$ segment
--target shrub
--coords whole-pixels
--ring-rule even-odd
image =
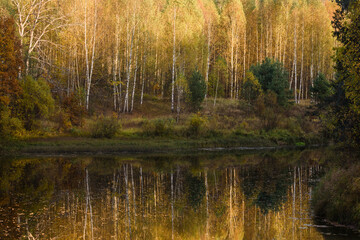
[[[345,224],[353,224],[360,228],[360,164],[352,164],[348,167],[342,167],[338,169],[334,169],[327,174],[321,179],[319,184],[316,188],[314,193],[313,202],[315,213],[330,220]]]
[[[80,100],[81,96],[78,95],[80,94],[70,94],[69,96],[65,97],[62,103],[62,107],[67,115],[71,125],[76,126],[82,126],[84,121],[83,119],[86,113],[86,111],[85,107],[80,104]]]
[[[148,136],[168,136],[172,134],[173,132],[173,126],[175,122],[176,121],[172,118],[168,118],[170,119],[157,119],[150,121],[148,121],[148,120],[143,123],[142,128],[143,133]]]
[[[289,144],[293,144],[296,143],[296,139],[288,130],[284,129],[275,129],[268,131],[265,136],[269,139],[276,142],[284,142]]]
[[[52,97],[49,85],[47,83],[44,79],[40,78],[36,80],[29,76],[27,76],[21,81],[21,85],[23,90],[22,96],[20,97],[17,109],[19,118],[20,118],[24,121],[24,125],[27,130],[31,130],[34,126],[36,120],[42,118],[47,118],[52,112],[54,108],[54,100]]]
[[[23,135],[25,131],[23,124],[20,119],[11,116],[10,110],[7,108],[3,108],[0,112],[0,138],[4,139],[13,137],[17,137]]]
[[[255,106],[257,113],[258,114],[261,121],[262,127],[264,129],[268,131],[269,130],[276,128],[278,125],[280,112],[277,103],[277,98],[275,93],[271,91],[269,91],[264,95],[260,95],[257,100]]]
[[[57,130],[60,131],[66,131],[72,128],[72,124],[69,117],[68,113],[65,112],[61,110],[58,110],[52,117],[52,119],[55,123],[57,126]]]
[[[189,98],[190,96],[190,100],[191,106],[194,111],[198,111],[200,108],[203,101],[205,97],[206,91],[206,84],[203,77],[200,72],[197,70],[195,71],[194,71],[191,78],[189,79],[188,84],[190,93]]]
[[[191,116],[188,122],[187,133],[188,136],[199,136],[201,133],[203,129],[206,122],[206,119],[202,117],[198,114],[195,114]]]
[[[247,72],[245,78],[244,83],[242,87],[242,99],[245,99],[247,102],[252,103],[255,101],[262,92],[261,86],[258,80],[254,75],[252,72]]]
[[[94,122],[90,129],[90,133],[91,137],[96,138],[111,138],[117,135],[121,129],[121,125],[117,118],[109,117],[104,117],[102,116]]]

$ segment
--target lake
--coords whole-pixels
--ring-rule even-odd
[[[313,215],[311,204],[312,195],[316,184],[324,174],[323,161],[323,149],[307,150],[235,151],[230,153],[220,152],[204,152],[196,154],[134,154],[121,154],[117,156],[81,156],[6,158],[0,160],[0,239],[335,239],[360,239],[359,233],[343,227],[335,227]]]

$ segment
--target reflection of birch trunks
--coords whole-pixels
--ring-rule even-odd
[[[129,234],[130,240],[131,238],[131,222],[129,206],[129,202],[128,185],[128,166],[126,163],[124,166],[124,171],[125,187],[126,204],[126,213],[128,222]]]
[[[118,236],[117,230],[118,232],[117,225],[118,220],[117,211],[117,196],[116,191],[117,187],[116,174],[116,170],[114,170],[113,177],[113,192],[112,190],[113,196],[113,204],[112,208],[113,212],[114,234],[114,239],[117,239],[117,234]]]
[[[171,215],[172,229],[172,239],[174,239],[174,193],[173,178],[173,172],[171,169],[171,211],[172,217]]]
[[[206,239],[210,238],[209,237],[209,192],[207,176],[207,170],[205,170],[205,180],[206,196]]]
[[[85,201],[86,199],[85,216],[83,235],[83,239],[86,239],[87,221],[88,212],[89,210],[90,218],[90,223],[91,239],[94,239],[93,228],[93,221],[92,208],[90,196],[89,180],[88,171],[89,170],[85,169],[85,180],[86,196]]]
[[[133,210],[134,216],[134,226],[136,226],[136,195],[134,182],[133,173],[133,169],[132,165],[130,165],[131,171],[131,176],[132,186],[133,202],[133,208],[134,212]]]
[[[140,210],[142,213],[142,217],[144,217],[144,213],[143,198],[143,179],[142,172],[142,168],[141,166],[139,172],[140,170],[140,209],[141,207],[142,209],[142,211]]]
[[[295,236],[295,205],[296,183],[296,169],[294,166],[294,170],[293,172],[294,176],[293,185],[293,197],[292,214],[292,221],[293,219],[292,226],[292,237],[294,240]]]

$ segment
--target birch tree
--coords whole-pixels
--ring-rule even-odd
[[[97,0],[94,0],[94,10],[93,29],[92,37],[90,34],[90,47],[88,41],[88,27],[87,0],[85,0],[84,5],[85,12],[84,21],[84,46],[85,52],[86,74],[86,82],[85,86],[86,92],[86,97],[85,104],[86,110],[90,110],[89,109],[90,91],[91,87],[93,73],[95,56],[96,37],[97,19]],[[91,46],[91,52],[89,52],[89,46],[90,48]]]

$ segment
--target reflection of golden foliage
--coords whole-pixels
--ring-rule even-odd
[[[286,198],[280,205],[277,211],[270,209],[265,213],[250,199],[246,198],[243,191],[243,185],[246,174],[246,168],[259,168],[266,167],[260,155],[240,156],[238,167],[232,167],[238,163],[236,157],[230,158],[227,168],[217,168],[213,170],[204,169],[193,173],[200,179],[205,181],[204,174],[206,170],[207,182],[206,186],[208,199],[204,197],[196,210],[192,209],[187,202],[187,194],[184,187],[186,176],[190,172],[191,164],[183,160],[176,161],[177,168],[173,168],[174,212],[174,231],[172,231],[171,193],[170,176],[171,168],[165,168],[157,169],[158,162],[146,160],[143,165],[140,158],[127,157],[123,159],[113,158],[109,159],[88,157],[69,161],[60,158],[54,159],[35,159],[15,160],[12,172],[16,173],[16,169],[20,169],[20,174],[14,174],[15,178],[20,178],[27,163],[33,166],[26,171],[28,176],[35,176],[40,173],[44,181],[57,187],[46,200],[48,204],[29,215],[29,230],[36,239],[48,239],[53,236],[62,239],[80,239],[83,235],[86,202],[83,171],[85,166],[89,169],[90,197],[93,215],[94,235],[95,239],[110,239],[122,236],[130,237],[127,219],[130,218],[131,235],[132,239],[171,239],[173,234],[174,239],[298,239],[324,239],[312,226],[313,222],[310,215],[309,188],[307,181],[308,174],[306,168],[294,168],[291,178],[294,182],[287,187]],[[24,200],[20,200],[11,216],[26,210],[32,203],[24,204]],[[128,176],[128,185],[125,187],[124,171],[122,164],[133,164],[133,175],[129,169]],[[90,220],[91,216],[88,211],[86,234],[90,234]],[[272,179],[261,179],[262,183],[272,186]],[[127,187],[130,201],[126,204],[125,191]],[[16,225],[7,224],[12,230],[15,234]],[[0,220],[4,218],[3,208],[0,208]],[[271,163],[276,165],[279,159],[274,158]],[[21,215],[21,223],[25,222],[25,216]],[[282,157],[289,156],[279,154],[281,163]],[[143,167],[141,177],[139,167]],[[283,162],[280,166],[288,168]],[[29,193],[25,188],[24,196]],[[140,176],[143,182],[140,186]],[[107,166],[104,162],[111,163]],[[20,229],[25,229],[23,224]],[[59,182],[54,183],[54,179]]]

